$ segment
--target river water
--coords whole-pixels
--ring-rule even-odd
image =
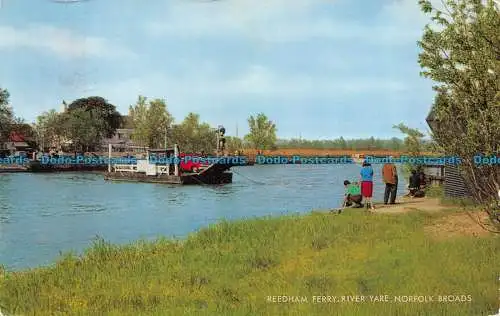
[[[90,245],[97,236],[114,243],[126,243],[141,239],[154,239],[160,236],[183,237],[190,233],[221,219],[234,219],[291,213],[304,213],[315,209],[324,210],[339,207],[344,193],[343,179],[358,179],[359,165],[258,165],[247,167],[234,167],[233,183],[221,187],[203,186],[171,186],[156,184],[106,182],[101,174],[85,173],[32,174],[26,173],[0,174],[0,264],[11,270],[50,264],[54,262],[61,252],[73,251],[78,253]],[[380,174],[381,165],[374,165],[375,175],[374,200],[382,200],[384,187]],[[406,183],[400,179],[398,195],[403,194]]]

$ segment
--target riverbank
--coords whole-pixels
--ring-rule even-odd
[[[67,256],[53,266],[22,272],[0,272],[0,308],[19,314],[135,315],[139,314],[156,315],[216,314],[239,315],[287,315],[295,313],[306,315],[331,315],[333,310],[340,315],[489,315],[498,309],[496,262],[500,262],[499,237],[483,230],[456,207],[438,204],[435,200],[425,199],[418,201],[404,201],[401,205],[379,208],[379,214],[368,215],[356,208],[338,215],[327,212],[314,212],[308,215],[258,219],[219,224],[202,230],[182,242],[163,240],[118,247],[99,240],[82,258]],[[365,302],[336,302],[333,296],[357,299],[366,298]],[[389,302],[370,302],[370,295],[387,295]],[[404,302],[408,296],[419,296],[426,302]],[[331,296],[319,303],[318,296]],[[438,302],[444,298],[450,302]]]

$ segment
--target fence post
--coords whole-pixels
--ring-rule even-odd
[[[108,171],[110,174],[111,170],[111,158],[112,148],[112,144],[108,144]]]

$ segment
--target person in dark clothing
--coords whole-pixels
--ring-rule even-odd
[[[425,196],[425,192],[422,188],[421,174],[419,174],[414,170],[412,170],[409,183],[408,188],[409,191],[408,196],[413,197],[423,197]]]
[[[419,174],[417,174],[416,170],[412,170],[411,173],[411,175],[409,179],[409,193],[408,195],[413,197],[420,189],[421,183]]]
[[[424,172],[422,171],[420,171],[419,174],[420,183],[420,187],[418,187],[422,190],[425,189],[427,185],[426,181],[426,177]]]

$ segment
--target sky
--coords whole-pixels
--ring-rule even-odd
[[[127,114],[129,106],[135,103],[139,95],[166,100],[168,109],[179,123],[190,112],[200,113],[201,120],[216,126],[225,125],[228,135],[242,136],[248,132],[247,117],[262,112],[277,124],[279,138],[323,139],[376,137],[380,138],[403,137],[392,126],[401,122],[424,131],[428,130],[425,120],[434,98],[431,81],[420,76],[417,43],[429,18],[421,13],[416,0],[218,0],[89,0],[77,3],[56,3],[50,0],[0,0],[0,87],[9,90],[15,114],[31,122],[42,112],[53,108],[60,111],[62,102],[89,96],[103,96],[123,114]]]

